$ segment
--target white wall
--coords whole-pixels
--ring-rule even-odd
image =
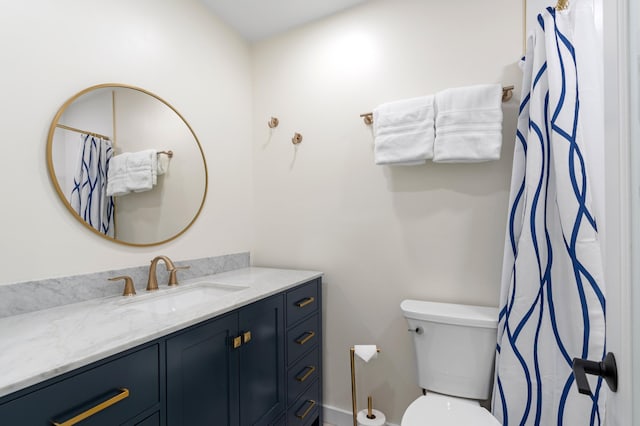
[[[29,0],[4,2],[0,16],[1,86],[2,96],[0,126],[3,130],[3,153],[0,157],[0,198],[3,202],[0,216],[1,266],[0,284],[98,271],[144,264],[157,254],[166,254],[177,260],[247,251],[251,243],[251,131],[247,124],[251,111],[250,51],[247,45],[208,11],[198,0],[136,1]],[[54,115],[64,101],[85,87],[108,82],[125,83],[145,88],[167,100],[187,119],[202,143],[209,167],[209,192],[205,207],[199,219],[187,233],[173,242],[159,247],[137,248],[115,244],[92,234],[72,218],[55,193],[46,170],[45,149],[48,128]]]
[[[253,264],[319,269],[325,272],[325,404],[347,410],[351,408],[348,348],[355,343],[377,343],[382,351],[379,359],[367,365],[358,364],[360,407],[364,407],[367,393],[392,422],[399,423],[403,411],[420,392],[415,383],[412,348],[398,304],[406,297],[497,306],[516,118],[517,99],[504,105],[505,124],[502,160],[492,163],[460,165],[429,164],[416,167],[382,167],[373,165],[371,129],[358,117],[383,102],[431,93],[451,87],[494,82],[518,86],[522,76],[516,64],[522,53],[522,3],[506,0],[435,2],[420,0],[369,1],[359,7],[254,46],[254,135],[255,235],[252,253]],[[270,133],[266,123],[271,115],[279,117],[281,125]],[[290,141],[295,131],[305,138],[296,151]]]

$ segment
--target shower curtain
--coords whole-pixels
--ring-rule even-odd
[[[113,154],[112,145],[110,141],[83,134],[79,154],[76,171],[74,177],[74,186],[70,197],[71,205],[81,218],[90,226],[107,236],[114,237],[114,206],[113,197],[106,196],[107,174],[109,163]]]
[[[583,80],[591,71],[581,69],[584,41],[577,39],[576,28],[583,16],[572,11],[559,11],[549,8],[538,16],[535,32],[528,39],[524,67],[523,85],[514,156],[503,267],[492,413],[505,425],[598,425],[604,422],[605,387],[602,379],[590,376],[592,396],[578,394],[571,368],[574,357],[600,361],[605,355],[605,302],[603,267],[593,195],[593,172],[588,153],[595,151],[588,144],[603,144],[602,140],[595,140],[588,130],[591,118],[585,120],[589,97],[583,89]]]

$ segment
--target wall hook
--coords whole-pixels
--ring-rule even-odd
[[[292,139],[292,143],[295,145],[296,145],[302,142],[303,138],[303,137],[300,133],[296,132],[293,137]]]
[[[269,129],[270,128],[274,128],[278,126],[279,124],[279,119],[276,117],[271,117],[271,118],[268,122]]]

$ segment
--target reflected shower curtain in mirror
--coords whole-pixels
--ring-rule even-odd
[[[575,35],[577,15],[570,11],[558,12],[551,7],[538,16],[535,32],[528,40],[524,66],[523,85],[513,164],[507,231],[503,266],[495,377],[492,412],[505,425],[601,425],[604,420],[605,387],[601,378],[589,377],[593,396],[579,394],[572,373],[573,357],[601,361],[605,353],[605,302],[602,259],[592,191],[593,166],[589,164],[587,144],[604,143],[585,130],[585,106],[588,101],[583,77],[590,73],[579,68],[582,45]]]
[[[114,204],[113,197],[106,196],[107,174],[110,160],[114,156],[111,141],[83,134],[76,171],[74,177],[74,186],[70,197],[71,205],[76,212],[83,218],[86,223],[100,232],[110,237],[114,237]]]

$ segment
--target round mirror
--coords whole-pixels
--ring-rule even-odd
[[[55,189],[69,211],[84,225],[93,232],[115,242],[135,246],[149,246],[165,243],[184,233],[197,218],[204,204],[207,190],[207,168],[202,148],[193,130],[176,109],[159,97],[141,88],[118,84],[102,84],[85,89],[67,100],[55,115],[48,134],[47,149],[48,170]]]

